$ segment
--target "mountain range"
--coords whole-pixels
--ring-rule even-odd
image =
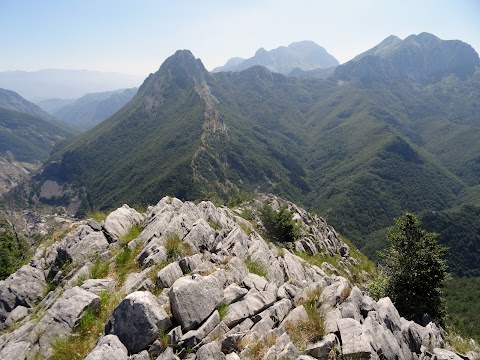
[[[38,71],[10,71],[0,72],[0,88],[8,89],[17,92],[23,97],[30,101],[39,101],[47,99],[58,98],[67,99],[74,98],[78,98],[88,93],[102,92],[135,87],[142,83],[143,77],[141,76],[116,73],[84,70],[47,69]]]
[[[80,215],[90,209],[106,210],[125,203],[152,203],[158,196],[173,195],[185,200],[216,197],[225,199],[241,191],[254,192],[271,192],[299,202],[324,215],[343,233],[352,239],[371,256],[385,245],[385,229],[395,217],[407,210],[430,216],[430,224],[445,225],[444,219],[458,216],[480,205],[480,124],[478,120],[480,81],[478,54],[469,45],[459,41],[444,41],[430,34],[423,33],[401,40],[391,36],[374,48],[335,68],[325,80],[305,73],[303,77],[288,77],[261,66],[253,66],[243,71],[210,73],[188,50],[179,50],[162,64],[159,70],[147,78],[131,101],[108,119],[55,151],[33,181],[37,190],[48,181],[55,184],[56,192],[34,193],[37,197],[51,203],[72,206]],[[452,251],[464,261],[453,267],[457,274],[480,275],[480,241],[475,233],[462,239]],[[66,196],[73,188],[77,196]],[[448,244],[452,238],[443,238],[442,242]],[[467,224],[461,229],[473,229]]]
[[[91,128],[109,117],[131,100],[138,90],[136,87],[131,89],[124,89],[112,91],[97,93],[86,94],[78,99],[70,101],[62,101],[58,99],[45,100],[38,103],[41,107],[44,103],[48,109],[50,107],[51,114],[57,118],[69,124],[85,130]]]
[[[339,64],[337,60],[322,47],[311,41],[302,41],[293,43],[286,47],[284,46],[268,51],[262,48],[258,49],[253,57],[246,59],[236,57],[231,59],[223,66],[213,69],[212,72],[231,71],[241,71],[257,65],[263,66],[273,72],[281,73],[287,75],[295,70],[309,71],[316,69],[324,69],[334,67]]]

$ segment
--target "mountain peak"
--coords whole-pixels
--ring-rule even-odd
[[[390,36],[374,47],[359,55],[352,60],[336,68],[335,73],[338,78],[344,80],[352,78],[358,78],[362,81],[370,82],[379,80],[383,81],[412,80],[416,82],[427,83],[436,82],[453,73],[457,78],[464,79],[472,75],[480,64],[479,56],[470,45],[458,40],[443,40],[432,34],[424,32],[417,35],[413,34],[402,40],[395,36]]]
[[[207,71],[200,59],[195,58],[191,51],[187,50],[176,50],[175,54],[166,59],[160,68],[160,71],[165,70],[171,71],[172,70],[179,70],[179,68],[183,68],[190,72],[197,72],[206,73]]]
[[[268,51],[263,48],[258,49],[253,57],[240,61],[229,61],[223,66],[215,68],[212,72],[227,71],[241,71],[257,65],[263,66],[273,72],[288,74],[293,70],[297,68],[306,71],[321,68],[327,68],[339,65],[338,61],[323,48],[312,41],[302,41],[292,43],[288,46],[281,46],[275,49]]]

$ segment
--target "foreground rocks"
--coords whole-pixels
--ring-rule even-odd
[[[299,240],[283,249],[265,241],[240,214],[225,207],[216,208],[210,201],[196,204],[166,197],[142,215],[127,206],[112,212],[102,224],[91,221],[80,223],[63,239],[37,252],[32,261],[0,284],[0,312],[2,327],[10,329],[0,336],[0,359],[48,358],[54,353],[53,342],[76,334],[81,319],[87,312],[98,314],[111,306],[105,324],[100,324],[104,330],[90,346],[84,359],[230,359],[458,359],[460,355],[444,348],[444,330],[431,322],[424,327],[402,318],[388,297],[375,302],[350,280],[335,274],[340,271],[325,262],[319,267],[311,265],[297,256],[293,250],[307,253],[340,256],[347,275],[356,263],[351,250],[323,220],[290,203],[274,197],[261,197],[255,201],[270,202],[275,209],[286,203],[303,229]],[[114,258],[121,252],[119,241],[134,225],[145,226],[143,232],[126,246],[134,255],[135,271],[121,278]],[[93,265],[100,258],[102,264],[110,264],[109,275],[102,279],[89,279]],[[262,226],[252,205],[253,221],[258,229]],[[47,293],[48,283],[56,285],[56,289]],[[111,302],[100,306],[101,297]],[[467,355],[472,359],[478,355],[473,352]]]

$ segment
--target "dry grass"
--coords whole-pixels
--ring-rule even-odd
[[[251,360],[263,359],[269,349],[276,343],[277,339],[275,335],[271,334],[267,334],[262,337],[256,341],[250,341],[246,342],[245,340],[242,341],[240,347],[244,349],[248,348],[248,352],[247,357]]]

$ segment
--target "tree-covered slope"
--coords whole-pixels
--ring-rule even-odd
[[[441,78],[437,70],[434,78],[414,73],[409,77],[367,82],[354,74],[340,81],[338,74],[328,80],[287,77],[257,66],[241,72],[209,73],[189,51],[179,51],[162,65],[158,72],[149,76],[131,102],[110,118],[81,136],[67,147],[55,153],[36,179],[40,185],[47,180],[72,185],[81,197],[83,210],[90,208],[107,209],[129,202],[151,202],[161,195],[175,195],[184,199],[195,199],[212,192],[225,199],[239,190],[272,192],[302,203],[321,213],[371,255],[385,245],[384,228],[404,212],[446,211],[471,199],[480,198],[478,166],[480,124],[476,115],[478,108],[478,73],[457,73],[447,66]],[[417,60],[418,42],[423,51],[431,51],[431,37],[418,35],[415,39],[395,40],[390,46],[398,47],[402,56],[407,56],[411,45]],[[454,59],[448,50],[463,49],[463,44],[433,41],[438,54]],[[396,52],[381,51],[393,59]]]

